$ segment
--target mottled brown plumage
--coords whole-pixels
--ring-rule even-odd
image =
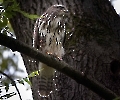
[[[64,54],[63,41],[65,36],[66,28],[65,26],[67,21],[68,11],[65,6],[61,5],[54,5],[47,9],[47,10],[41,17],[37,19],[34,27],[33,42],[33,47],[37,48],[38,49],[44,53],[51,54],[59,58],[59,59],[63,59],[62,58]],[[53,87],[53,78],[55,71],[56,70],[52,68],[43,63],[39,62],[39,70],[41,70],[40,73],[40,83],[39,90],[40,94],[42,97],[46,97],[49,96],[50,93],[52,93]]]

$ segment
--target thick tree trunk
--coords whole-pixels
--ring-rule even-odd
[[[119,62],[120,60],[119,40],[120,28],[120,19],[118,15],[116,13],[108,0],[53,0],[16,0],[19,2],[21,9],[28,13],[41,15],[47,8],[54,4],[62,4],[66,6],[73,15],[70,16],[73,17],[74,27],[74,31],[72,36],[71,37],[67,36],[64,47],[66,52],[64,59],[68,64],[72,65],[76,69],[80,71],[86,75],[86,77],[89,77],[101,83],[113,91],[117,94],[120,95],[120,76],[114,77],[111,71],[110,70],[110,62],[112,62],[116,58]],[[48,98],[46,99],[51,100],[103,100],[103,99],[82,85],[78,84],[74,81],[66,76],[60,73],[56,73],[58,77],[55,80],[55,81],[57,85],[54,90],[53,94]],[[23,42],[24,42],[29,45],[32,46],[32,35],[33,31],[34,21],[30,20],[22,15],[18,13],[19,14],[15,15],[13,19],[11,19],[11,22],[17,38],[18,39]],[[36,64],[32,63],[32,59],[24,55],[23,56],[24,61],[28,74],[32,72],[33,71],[38,70],[38,68]],[[41,98],[38,94],[37,90],[39,85],[39,77],[35,77],[31,79],[32,83],[32,88],[34,100],[41,100],[44,98]]]

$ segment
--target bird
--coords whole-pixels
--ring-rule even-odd
[[[39,50],[43,53],[52,55],[56,57],[61,60],[63,59],[61,58],[65,55],[65,51],[63,45],[65,39],[66,29],[66,23],[68,22],[68,18],[69,14],[67,8],[63,5],[59,4],[55,4],[48,8],[36,21],[34,26],[33,37],[33,47]],[[41,62],[39,62],[38,67],[39,71],[40,69],[40,73],[39,78],[40,76],[39,83],[40,81],[39,88],[39,95],[43,97],[47,97],[52,93],[54,84],[53,83],[53,78],[55,73],[55,69],[51,67],[50,67],[45,64]]]

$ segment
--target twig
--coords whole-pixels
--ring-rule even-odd
[[[0,73],[7,77],[10,81],[11,79],[12,84],[15,86],[16,90],[18,93],[20,100],[22,100],[22,98],[20,94],[19,89],[18,89],[16,84],[14,80],[9,76],[3,72],[1,70]]]

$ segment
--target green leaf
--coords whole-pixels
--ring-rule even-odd
[[[14,14],[15,16],[15,13],[8,11],[3,13],[5,14],[4,15],[8,17],[6,18],[12,18],[13,16]]]
[[[17,0],[3,0],[2,6],[3,5],[5,9],[4,15],[5,15],[9,18],[14,17],[12,16],[16,14],[16,12],[22,13],[21,14],[28,18],[33,20],[34,19],[41,17],[39,16],[34,14],[30,14],[25,12],[21,10],[20,9],[19,4],[15,1]]]
[[[14,9],[14,11],[16,11],[20,13],[26,17],[33,20],[34,19],[40,18],[40,16],[32,14],[27,13],[18,9]]]
[[[6,59],[2,59],[2,63],[0,64],[2,72],[3,71],[6,69],[7,69],[8,65],[7,61],[8,63],[8,60]]]
[[[22,79],[30,85],[32,85],[32,84],[28,78],[26,78]]]
[[[24,81],[22,80],[17,80],[19,83],[24,85]]]
[[[8,92],[9,88],[9,84],[5,82],[5,84],[4,82],[6,92]]]
[[[15,1],[17,0],[3,0],[2,6],[3,5],[5,8],[5,10],[9,10],[9,11],[14,9],[18,9],[19,8],[19,4]]]
[[[6,16],[0,16],[0,28],[2,28],[6,26],[8,22],[8,20]]]
[[[28,74],[28,78],[29,78],[39,75],[39,71],[36,71],[32,72],[29,76]]]
[[[3,0],[0,0],[0,4],[3,3]]]
[[[5,9],[4,16],[5,14],[7,18],[11,18],[14,17],[12,16],[16,14],[14,11],[14,9],[20,9],[19,4],[15,1],[17,0],[3,0],[3,3],[2,4]]]
[[[14,33],[14,31],[9,21],[7,25],[9,27],[9,31],[13,33]]]

